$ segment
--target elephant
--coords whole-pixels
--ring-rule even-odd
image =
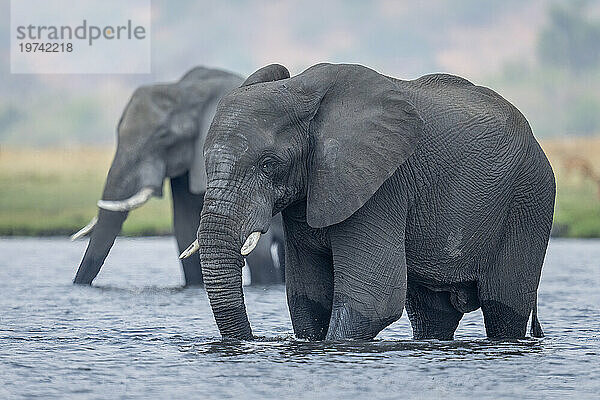
[[[555,183],[553,171],[524,116],[509,102],[490,89],[449,74],[431,74],[409,81],[383,75],[365,66],[348,64],[318,64],[291,78],[287,68],[274,63],[255,72],[241,86],[221,98],[205,141],[207,186],[197,240],[208,297],[221,337],[242,340],[254,338],[245,307],[240,275],[241,253],[249,252],[269,226],[272,215],[282,212],[285,236],[285,280],[288,306],[295,337],[311,340],[371,340],[387,326],[400,318],[405,307],[416,339],[452,340],[462,315],[481,308],[488,339],[509,339],[525,337],[530,314],[532,319],[531,335],[544,336],[537,315],[537,292],[553,217]]]
[[[153,196],[162,196],[163,180],[170,178],[172,199],[174,232],[180,252],[196,237],[206,184],[206,175],[204,167],[203,148],[205,135],[214,114],[217,103],[223,95],[243,82],[240,76],[221,70],[198,67],[189,71],[178,82],[143,86],[135,90],[118,124],[118,142],[115,156],[107,176],[97,216],[84,228],[71,237],[75,239],[91,232],[91,238],[74,279],[75,284],[91,284],[99,272],[129,211],[142,205]],[[283,283],[283,230],[280,218],[275,220],[269,238],[257,253],[249,256],[248,261],[251,282],[256,284]],[[199,257],[196,255],[181,261],[186,285],[199,285],[203,283]]]

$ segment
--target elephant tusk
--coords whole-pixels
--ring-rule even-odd
[[[183,251],[179,257],[179,259],[183,259],[187,258],[199,250],[200,246],[198,240],[196,240],[191,244]]]
[[[250,235],[249,235],[241,250],[241,255],[245,256],[249,254],[253,251],[257,244],[261,236],[261,232],[254,232]],[[196,240],[191,244],[183,251],[179,257],[181,259],[187,258],[199,250],[200,246],[198,240]]]
[[[97,217],[95,217],[91,219],[91,220],[87,225],[82,228],[77,232],[70,236],[70,241],[74,241],[86,235],[92,231],[98,220]]]
[[[97,204],[99,208],[111,211],[119,211],[123,212],[132,210],[139,207],[148,201],[154,192],[152,188],[145,187],[137,193],[129,198],[124,200],[114,201],[103,200],[99,200]]]
[[[253,232],[253,233],[249,235],[242,247],[241,250],[241,255],[245,256],[249,254],[253,251],[257,244],[260,238],[261,234],[261,232]]]
[[[271,243],[270,249],[270,253],[273,264],[277,270],[281,268],[279,258],[279,252],[277,243]]]
[[[251,271],[246,259],[244,259],[244,265],[242,269],[242,286],[247,286],[251,285]]]

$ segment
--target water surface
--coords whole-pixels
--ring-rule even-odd
[[[486,341],[480,310],[464,316],[453,342],[413,341],[406,316],[382,332],[373,343],[310,343],[293,339],[283,286],[245,288],[247,308],[255,334],[264,337],[261,341],[237,343],[221,342],[204,292],[201,288],[181,289],[182,280],[173,239],[167,238],[119,239],[93,287],[72,286],[71,281],[86,244],[62,239],[0,239],[0,398],[278,398],[466,398],[599,398],[600,390],[600,241],[553,240],[548,252],[539,293],[539,316],[547,337],[540,340],[528,339],[510,343]]]

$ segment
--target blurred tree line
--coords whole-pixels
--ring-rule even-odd
[[[500,0],[485,2],[478,0],[439,0],[417,4],[406,2],[348,2],[339,0],[323,3],[324,11],[315,16],[310,7],[296,5],[294,19],[278,26],[278,19],[264,17],[273,15],[272,7],[262,4],[269,11],[260,15],[255,1],[245,0],[209,7],[201,0],[188,0],[176,3],[155,0],[152,7],[155,12],[153,46],[153,75],[110,75],[91,78],[85,75],[62,77],[43,75],[12,75],[7,72],[8,63],[0,64],[0,144],[22,146],[109,145],[113,143],[118,118],[134,88],[145,83],[177,79],[190,67],[199,64],[222,66],[241,73],[249,73],[259,66],[253,53],[269,48],[260,42],[264,33],[278,32],[281,39],[276,39],[269,61],[283,62],[280,56],[301,64],[311,57],[317,62],[359,62],[384,72],[400,77],[413,77],[439,71],[461,74],[460,70],[445,67],[441,56],[455,46],[464,47],[477,32],[490,33],[487,38],[459,53],[457,65],[475,66],[475,75],[463,74],[474,82],[491,87],[514,103],[528,118],[536,135],[541,138],[566,135],[600,135],[600,5],[598,1],[576,0]],[[498,25],[515,31],[502,31],[509,40],[525,40],[526,46],[515,57],[499,50],[496,63],[486,63],[486,58],[493,58],[496,48],[512,47],[513,42],[497,39]],[[249,12],[269,30],[248,31],[244,18]],[[197,44],[197,19],[187,15],[201,15],[205,23],[200,31],[207,35]],[[9,24],[0,22],[0,35],[10,36]],[[8,2],[0,2],[0,14],[9,15]],[[8,54],[8,41],[0,41],[0,53]],[[282,2],[282,16],[291,2]],[[222,20],[240,18],[224,26]],[[171,46],[174,38],[180,42],[178,46]],[[180,51],[197,48],[202,51]]]
[[[538,53],[541,63],[550,67],[566,70],[566,80],[581,80],[585,85],[588,81],[590,85],[582,89],[580,93],[571,94],[567,91],[567,102],[565,120],[565,127],[568,133],[588,135],[600,133],[600,98],[599,94],[600,84],[599,72],[600,68],[600,19],[588,17],[590,2],[586,0],[575,0],[563,5],[553,5],[549,11],[549,23],[540,34],[538,42]]]
[[[538,51],[541,62],[551,66],[568,69],[575,72],[580,72],[597,69],[600,64],[600,20],[587,18],[586,12],[590,1],[573,1],[565,5],[555,5],[550,8],[548,25],[540,32],[538,43]]]
[[[586,0],[574,0],[549,6],[547,22],[540,31],[537,39],[536,60],[529,64],[523,61],[508,63],[500,77],[492,77],[490,85],[505,90],[502,94],[506,94],[527,116],[537,136],[575,135],[587,136],[600,134],[600,18],[591,13],[593,3]]]

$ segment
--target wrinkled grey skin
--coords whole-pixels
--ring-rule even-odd
[[[129,197],[146,187],[154,188],[154,195],[161,196],[164,178],[170,178],[173,206],[174,231],[180,252],[195,240],[206,186],[203,152],[204,139],[219,100],[224,94],[242,83],[243,78],[225,71],[200,67],[190,70],[179,82],[140,87],[134,93],[118,125],[118,143],[117,150],[106,180],[102,200],[121,200]],[[89,243],[74,280],[78,284],[91,284],[97,275],[114,242],[128,213],[98,209],[98,222],[91,234]],[[283,281],[283,269],[279,267],[279,260],[271,257],[271,245],[276,245],[282,255],[283,237],[281,222],[276,221],[264,244],[248,258],[252,284],[279,283]],[[182,261],[186,285],[197,285],[203,282],[199,256],[195,254]]]
[[[284,67],[272,64],[252,74],[244,86],[229,93],[220,102],[205,143],[208,183],[198,236],[205,284],[217,324],[223,337],[251,339],[252,333],[245,310],[240,275],[240,246],[252,231],[266,231],[272,214],[282,211],[286,244],[286,284],[289,309],[296,336],[313,340],[372,339],[384,328],[400,318],[405,305],[416,339],[451,339],[463,314],[482,308],[488,338],[523,338],[531,311],[533,336],[543,335],[536,313],[537,290],[552,220],[555,189],[553,172],[522,113],[495,92],[455,76],[434,73],[409,82],[390,78],[362,66],[319,64],[292,78]]]

